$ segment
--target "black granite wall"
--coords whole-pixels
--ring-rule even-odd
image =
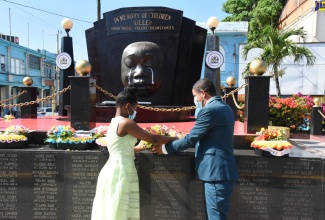
[[[92,201],[95,194],[98,173],[109,157],[97,151],[74,151],[52,150],[44,147],[43,148],[20,150],[0,150],[0,219],[31,219],[90,220]],[[240,178],[235,187],[231,200],[229,220],[276,219],[323,219],[325,195],[322,183],[324,179],[324,160],[320,158],[262,157],[254,155],[252,150],[236,150],[236,157]],[[206,219],[202,183],[195,178],[193,151],[165,156],[158,156],[146,153],[137,153],[135,162],[138,172],[140,184],[141,220],[164,219]]]

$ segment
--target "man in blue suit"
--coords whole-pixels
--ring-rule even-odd
[[[198,178],[203,181],[204,185],[207,214],[209,220],[222,220],[227,219],[227,215],[229,207],[230,198],[235,182],[239,178],[234,155],[233,150],[234,116],[230,107],[222,101],[220,97],[216,95],[215,87],[209,79],[203,78],[196,82],[193,87],[192,91],[194,98],[194,102],[198,108],[202,104],[202,108],[198,113],[196,122],[189,134],[182,139],[176,140],[164,145],[155,147],[153,150],[160,154],[168,154],[184,150],[195,146],[195,166]]]

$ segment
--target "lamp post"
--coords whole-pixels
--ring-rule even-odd
[[[61,25],[65,30],[67,34],[67,37],[71,37],[69,35],[69,31],[72,29],[73,25],[73,23],[71,19],[67,18],[66,18],[61,21]]]
[[[221,96],[221,90],[220,71],[220,67],[223,63],[223,56],[219,51],[219,38],[214,32],[217,27],[219,23],[219,20],[215,17],[213,16],[208,19],[207,24],[210,29],[213,32],[210,34],[208,34],[206,44],[206,59],[205,57],[206,66],[205,70],[204,75],[205,78],[209,78],[215,84],[216,92],[218,96]]]
[[[66,18],[62,20],[61,24],[64,29],[65,29],[67,36],[62,37],[61,40],[61,53],[58,54],[56,61],[57,65],[60,69],[60,90],[70,85],[70,81],[69,76],[74,76],[75,74],[74,67],[73,46],[72,39],[69,35],[69,33],[73,26],[73,22],[68,18]],[[64,92],[66,93],[61,94],[59,98],[59,115],[62,116],[67,116],[67,111],[64,107],[67,105],[70,105],[70,93],[68,92]]]

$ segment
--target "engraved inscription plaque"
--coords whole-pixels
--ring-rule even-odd
[[[323,161],[320,159],[316,159],[264,157],[237,157],[237,164],[239,169],[240,177],[238,184],[236,184],[232,198],[229,216],[232,219],[258,220],[263,219],[322,219],[321,211],[324,207],[323,201],[324,193],[322,188],[323,170]]]
[[[64,165],[60,162],[62,161],[55,156],[59,154],[43,153],[36,153],[34,156],[32,171],[33,185],[33,219],[44,219],[44,215],[48,219],[58,219],[63,218],[63,214],[61,210],[63,209],[64,198],[63,196],[64,186],[63,171]]]
[[[168,9],[161,7],[152,8],[150,7],[143,7],[139,8],[132,8],[126,9],[124,8],[105,13],[104,16],[107,20],[106,23],[109,24],[107,28],[107,34],[108,36],[117,34],[133,32],[151,32],[164,33],[162,32],[171,33],[179,33],[181,24],[182,13],[181,11]]]
[[[0,153],[0,219],[11,219],[9,218],[17,219],[18,215],[18,211],[17,206],[18,198],[17,200],[18,192],[17,180],[18,174],[18,158],[17,160],[18,155],[15,153]]]
[[[98,175],[110,155],[96,151],[86,151],[42,150],[0,150],[0,219],[16,219],[20,220],[33,219],[89,220],[91,215],[92,203],[95,194]],[[265,157],[236,155],[236,159],[240,177],[234,188],[230,203],[229,220],[280,219],[285,220],[292,220],[296,219],[313,220],[323,219],[324,207],[324,190],[323,186],[324,174],[324,160],[320,158]],[[183,153],[161,156],[145,153],[137,153],[135,159],[135,164],[138,171],[140,191],[140,208],[141,220],[181,220],[185,219],[194,220],[206,220],[204,191],[202,182],[196,179],[194,168],[194,154],[190,152]]]
[[[107,157],[101,154],[91,154],[83,152],[75,152],[70,154],[66,154],[66,173],[67,177],[66,179],[67,211],[66,215],[67,219],[77,220],[89,220],[91,217],[91,212],[93,199],[95,195],[96,189],[96,185],[99,172],[102,167],[106,161]]]
[[[21,150],[2,150],[0,154],[0,219],[64,219],[64,176],[63,178],[64,172],[64,155],[58,153],[42,152],[41,153]]]

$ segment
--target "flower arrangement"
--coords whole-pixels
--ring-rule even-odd
[[[44,141],[46,142],[54,144],[55,143],[64,143],[73,144],[86,143],[90,143],[94,141],[96,139],[89,132],[87,133],[79,132],[67,125],[66,126],[60,125],[58,126],[52,126],[47,132],[47,136],[48,138]]]
[[[293,148],[292,147],[292,146],[289,142],[284,139],[285,129],[276,129],[272,128],[270,129],[266,129],[262,128],[259,133],[258,131],[257,133],[258,135],[251,144],[251,147],[256,148],[263,150],[269,149],[267,148],[274,149],[280,151]]]
[[[5,120],[11,120],[16,118],[11,114],[10,115],[6,115],[2,118]]]
[[[157,125],[157,124],[152,126],[144,128],[144,130],[148,131],[148,132],[153,134],[157,134],[174,137],[183,138],[186,134],[183,132],[174,129],[176,128],[173,126],[170,128],[169,128],[165,125]],[[153,144],[145,141],[141,141],[141,143],[149,149],[153,147]]]
[[[254,141],[263,140],[269,141],[284,140],[284,135],[286,131],[283,129],[276,129],[272,128],[270,129],[260,128],[262,129],[258,132],[256,134],[260,135],[258,136],[254,139]]]
[[[0,142],[3,143],[10,143],[15,142],[26,141],[28,140],[26,136],[22,135],[14,134],[0,134]]]
[[[107,132],[109,126],[99,125],[101,126],[96,127],[91,130],[94,134],[94,137],[97,138],[98,138],[106,136]]]
[[[95,140],[95,143],[100,146],[103,147],[107,147],[107,137],[106,136],[104,137],[100,137]]]
[[[300,93],[296,94],[286,98],[270,97],[269,102],[269,112],[270,124],[278,126],[289,127],[291,131],[295,131],[305,129],[309,130],[309,123],[311,108],[314,105],[312,97],[308,96],[304,96]]]
[[[19,125],[12,125],[8,127],[5,130],[6,133],[12,133],[20,135],[26,135],[32,131],[27,128],[23,126]]]
[[[269,96],[269,117],[270,125],[286,127],[290,128],[290,132],[301,132],[304,130],[309,130],[309,123],[311,108],[314,104],[311,96],[304,96],[300,93],[293,95],[289,97],[284,98]],[[244,123],[244,109],[242,109],[237,111],[238,120]],[[240,107],[244,102],[244,96],[238,96],[238,100]]]
[[[93,133],[93,137],[96,138],[95,143],[101,147],[107,147],[107,140],[106,136],[107,132],[109,126],[100,125],[100,126],[94,128],[90,131]]]
[[[27,134],[31,132],[32,131],[23,126],[17,125],[11,125],[4,130],[4,132],[0,133],[0,142],[3,143],[10,143],[14,142],[27,141],[28,139],[26,136]]]

